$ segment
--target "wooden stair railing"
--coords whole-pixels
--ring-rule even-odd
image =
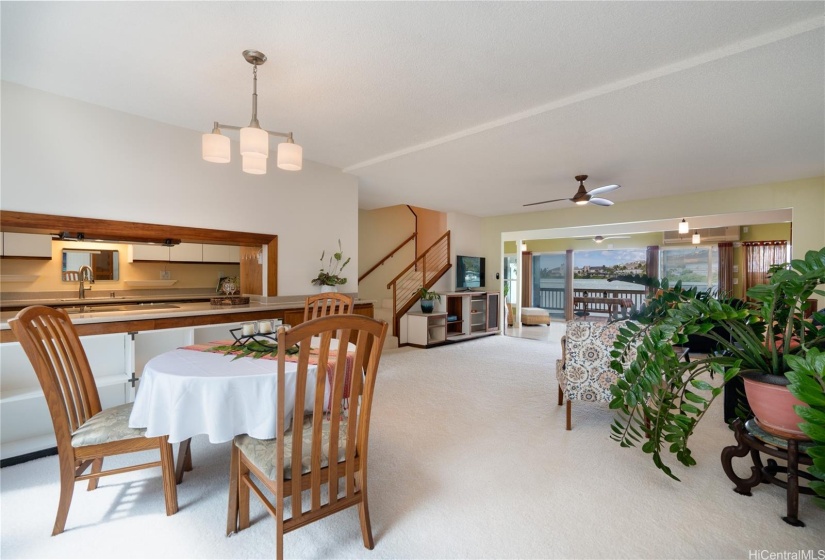
[[[368,270],[357,279],[359,283],[362,281],[370,274],[392,257],[409,242],[415,239],[417,234],[414,231],[414,233],[393,249],[377,263]]]
[[[392,289],[393,297],[393,335],[398,336],[400,328],[400,318],[415,305],[419,298],[419,291],[422,286],[428,289],[451,268],[450,257],[450,231],[447,231],[413,262],[409,265],[387,284],[387,289]]]

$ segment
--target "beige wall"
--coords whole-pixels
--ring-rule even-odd
[[[415,216],[405,204],[380,209],[359,211],[359,276],[373,266],[413,233],[415,228]],[[392,298],[391,290],[387,290],[386,285],[390,281],[408,265],[415,260],[415,244],[411,242],[407,244],[390,259],[359,283],[359,293],[360,297],[378,302],[386,298]]]
[[[447,231],[447,216],[445,213],[419,207],[411,206],[417,218],[417,256],[421,255]]]
[[[549,252],[563,252],[569,249],[580,251],[639,248],[645,248],[650,245],[661,245],[663,235],[659,232],[632,235],[630,239],[608,239],[599,244],[595,243],[591,238],[585,239],[566,238],[560,239],[533,239],[525,241],[528,251],[536,253]],[[516,243],[512,241],[505,241],[504,246],[504,254],[512,254],[516,252]]]
[[[641,222],[648,220],[672,219],[674,229],[681,218],[735,213],[790,209],[793,222],[793,257],[798,258],[807,251],[825,246],[825,223],[823,209],[825,205],[825,177],[806,179],[723,190],[706,193],[649,199],[617,203],[609,208],[589,206],[581,208],[567,207],[548,211],[483,218],[484,253],[488,258],[487,272],[488,278],[495,273],[495,265],[500,269],[503,235],[512,233],[511,239],[529,231]]]

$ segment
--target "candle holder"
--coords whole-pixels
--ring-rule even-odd
[[[262,339],[277,342],[277,327],[284,326],[289,329],[291,325],[286,325],[280,322],[274,324],[274,320],[263,320],[259,321],[243,323],[241,327],[229,329],[234,339],[233,346],[242,346],[248,342]],[[260,327],[262,323],[270,323],[270,328],[269,332],[262,332]]]

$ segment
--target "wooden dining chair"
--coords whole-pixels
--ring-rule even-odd
[[[250,523],[250,489],[261,499],[276,523],[276,556],[283,559],[283,534],[353,506],[358,506],[364,547],[374,548],[367,501],[368,444],[371,409],[379,362],[388,328],[386,322],[358,315],[340,315],[315,319],[288,330],[282,326],[278,333],[278,370],[276,438],[261,441],[246,435],[236,436],[232,444],[227,534],[247,528]],[[297,345],[300,351],[292,360],[297,360],[297,373],[289,395],[285,391],[287,350]],[[308,389],[314,392],[312,411],[303,415],[297,410],[294,422],[284,403],[304,403]],[[314,362],[320,373],[307,388],[307,380]],[[291,497],[290,517],[285,517],[284,504]],[[311,348],[312,337],[319,337],[321,345]],[[353,395],[348,408],[343,405],[347,393]],[[304,490],[309,493],[306,510],[302,501]],[[347,353],[348,341],[352,335],[356,341]],[[264,488],[275,496],[271,502],[264,492]],[[351,374],[364,371],[365,375]]]
[[[331,292],[306,297],[304,312],[304,321],[326,316],[330,315],[351,314],[353,307],[353,298],[347,295]]]
[[[44,393],[51,417],[57,442],[61,487],[57,514],[52,535],[63,532],[72,498],[75,482],[89,479],[88,491],[96,489],[99,477],[152,467],[161,466],[167,515],[173,515],[178,509],[172,449],[165,436],[150,438],[144,437],[145,430],[128,428],[132,402],[103,410],[90,366],[79,337],[66,312],[43,306],[34,306],[23,309],[8,324],[24,350],[34,369]],[[153,449],[159,449],[160,461],[102,471],[103,457]],[[84,473],[91,466],[90,473]]]

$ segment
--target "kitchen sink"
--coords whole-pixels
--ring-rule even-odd
[[[66,298],[60,299],[60,301],[67,302],[75,302],[80,303],[85,302],[106,301],[111,300],[126,299],[126,296],[116,296],[112,297],[108,296],[102,296],[100,297],[88,297],[82,300],[76,297],[72,298]]]
[[[138,304],[116,305],[109,305],[105,304],[93,305],[86,305],[74,307],[63,308],[68,314],[89,313],[116,312],[135,311],[149,311],[161,309],[179,309],[181,306],[167,303],[136,303]]]

